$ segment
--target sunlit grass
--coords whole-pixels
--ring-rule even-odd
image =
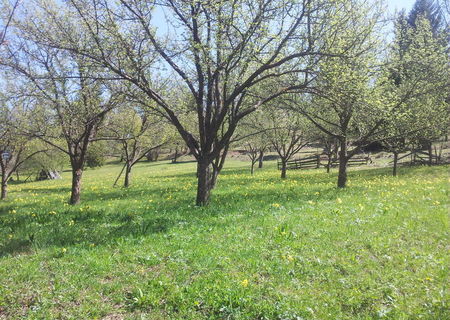
[[[225,319],[365,319],[380,318],[403,319],[411,318],[444,319],[449,318],[448,265],[448,213],[449,167],[421,167],[401,169],[399,178],[390,177],[389,169],[351,170],[348,189],[340,190],[335,187],[336,173],[328,175],[322,170],[288,172],[288,179],[282,182],[273,162],[250,177],[248,163],[229,161],[214,192],[211,205],[206,208],[195,208],[195,163],[141,163],[133,170],[132,185],[128,190],[111,186],[121,167],[112,165],[85,172],[81,205],[73,207],[66,204],[70,190],[70,174],[64,173],[63,180],[11,185],[10,200],[0,204],[0,319],[97,319]]]

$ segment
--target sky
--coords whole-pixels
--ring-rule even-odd
[[[390,12],[400,11],[405,8],[408,13],[411,9],[415,1],[416,0],[386,0],[387,5]]]

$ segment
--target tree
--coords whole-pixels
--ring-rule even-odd
[[[9,10],[5,9],[3,9],[3,11],[6,15],[2,17],[1,15],[0,17],[0,21],[4,21],[2,30],[0,32],[0,46],[6,42],[6,37],[9,26],[17,8],[19,5],[19,1],[21,0],[15,0],[15,1],[11,3]]]
[[[249,158],[251,162],[251,168],[250,170],[252,176],[254,173],[254,167],[257,161],[258,161],[259,151],[258,147],[257,147],[251,142],[247,142],[245,145],[246,154]]]
[[[86,154],[86,163],[87,167],[91,168],[95,168],[103,166],[106,162],[106,147],[107,147],[103,141],[98,141],[91,143],[89,147]]]
[[[396,109],[390,114],[390,121],[387,125],[388,130],[394,138],[388,139],[385,144],[394,152],[394,173],[396,173],[396,160],[398,153],[404,151],[408,145],[414,149],[427,148],[429,155],[429,164],[432,164],[432,142],[438,139],[445,134],[449,120],[449,111],[448,89],[450,85],[450,61],[447,54],[448,47],[443,40],[446,36],[445,33],[435,34],[426,15],[419,15],[414,23],[414,27],[408,27],[405,17],[399,15],[396,25],[396,37],[390,51],[390,61],[388,71],[388,77],[394,81],[387,89],[397,97],[405,96],[410,91],[409,98],[401,100]]]
[[[131,173],[133,166],[150,152],[155,149],[159,148],[167,142],[167,137],[164,129],[167,125],[166,121],[162,118],[154,115],[138,106],[133,107],[126,105],[112,115],[111,123],[107,130],[110,138],[116,140],[121,146],[120,150],[123,156],[125,162],[123,170],[119,175],[116,181],[117,182],[123,171],[125,172],[124,183],[124,187],[129,187],[131,177]]]
[[[1,182],[1,190],[0,199],[3,200],[7,198],[7,192],[8,182],[14,172],[15,172],[28,160],[39,153],[46,151],[46,150],[33,148],[33,137],[22,135],[20,127],[20,123],[24,124],[24,119],[30,115],[26,115],[20,105],[14,105],[14,104],[7,106],[3,98],[0,107],[0,160]]]
[[[338,30],[327,28],[325,22],[337,11],[343,12],[336,24],[340,24],[351,16],[341,5],[349,0],[328,1],[324,0],[266,0],[262,1],[246,0],[210,2],[205,0],[183,1],[166,0],[160,1],[120,1],[113,5],[107,0],[72,0],[59,4],[64,8],[48,6],[45,1],[33,1],[33,11],[47,18],[41,20],[31,15],[22,17],[33,22],[30,26],[46,45],[86,57],[93,63],[108,69],[112,77],[120,78],[132,84],[156,104],[155,109],[166,117],[176,128],[198,163],[197,205],[207,204],[226,155],[230,141],[238,124],[243,118],[274,98],[288,91],[306,88],[311,80],[310,71],[325,52],[323,38],[326,33],[330,40]],[[160,77],[181,82],[191,95],[197,117],[198,135],[186,129],[177,117],[177,108],[150,76],[162,68],[167,68]],[[164,10],[167,18],[166,25],[174,32],[158,33],[152,13],[156,10]],[[252,95],[252,87],[269,81],[277,84],[259,96]],[[80,44],[79,29],[89,33],[89,45]],[[250,99],[253,103],[242,104]],[[295,84],[291,82],[293,78],[297,80]],[[69,27],[76,24],[76,28]]]
[[[338,187],[345,187],[347,180],[347,163],[354,156],[374,137],[379,135],[381,125],[385,118],[386,111],[390,106],[380,84],[384,81],[379,77],[380,71],[378,66],[376,49],[381,45],[376,36],[381,16],[376,6],[367,6],[361,1],[354,1],[353,15],[346,28],[342,29],[337,42],[344,48],[348,48],[347,41],[353,44],[350,50],[345,50],[345,57],[327,57],[321,61],[319,74],[313,95],[303,98],[296,97],[291,103],[295,105],[298,111],[311,121],[319,130],[338,141],[339,149],[339,160]],[[354,147],[349,150],[350,143]]]
[[[243,121],[239,125],[232,141],[236,145],[244,146],[247,156],[251,162],[250,172],[253,176],[254,170],[254,166],[258,161],[258,168],[262,168],[263,159],[264,153],[270,144],[267,140],[266,131],[270,130],[267,115],[267,110],[258,110],[250,115]]]
[[[434,36],[441,32],[444,26],[443,8],[439,4],[436,0],[416,0],[408,16],[407,22],[412,28],[416,28],[416,22],[419,17],[427,19],[429,22]]]
[[[8,71],[14,73],[17,82],[21,81],[27,84],[30,90],[27,94],[32,99],[34,104],[33,117],[36,121],[26,134],[39,139],[67,154],[70,160],[72,171],[72,183],[70,204],[76,204],[80,202],[82,176],[88,149],[90,143],[97,140],[97,134],[103,124],[106,116],[121,100],[121,90],[113,81],[104,82],[101,75],[102,70],[89,63],[85,58],[43,45],[40,37],[29,30],[31,21],[13,21],[10,27],[21,33],[21,37],[16,37],[3,47],[0,63]]]
[[[273,105],[271,108],[265,111],[267,119],[267,131],[264,132],[264,136],[276,151],[281,160],[281,178],[286,179],[287,162],[293,157],[304,147],[311,142],[309,134],[310,130],[306,119],[298,113],[288,109],[278,107],[277,105]],[[281,98],[277,102],[282,104]]]

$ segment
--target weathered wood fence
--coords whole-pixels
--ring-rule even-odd
[[[286,169],[288,170],[307,169],[324,167],[328,167],[328,159],[324,159],[319,155],[315,155],[309,157],[298,159],[291,160],[286,162]],[[370,157],[354,157],[347,161],[347,166],[357,166],[366,165],[371,161]],[[336,159],[331,162],[331,167],[335,167],[339,165],[339,161],[340,160]],[[282,166],[282,161],[279,160],[277,163],[278,170],[281,170]],[[321,162],[324,161],[325,163]]]

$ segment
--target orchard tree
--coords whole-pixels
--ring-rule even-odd
[[[196,0],[190,1],[172,0],[150,1],[71,0],[58,3],[42,0],[30,0],[27,14],[17,15],[18,19],[29,21],[29,32],[40,39],[40,43],[85,57],[97,65],[107,69],[111,78],[118,78],[130,83],[155,103],[155,108],[174,125],[198,163],[197,205],[207,204],[226,155],[230,142],[238,124],[244,117],[281,94],[308,87],[312,79],[311,73],[322,56],[337,54],[328,49],[334,47],[333,38],[352,16],[346,5],[351,0],[250,0],[222,1]],[[174,79],[190,93],[197,119],[197,136],[183,125],[177,115],[177,105],[173,105],[167,97],[167,90],[161,90],[154,80],[155,76],[166,79]],[[276,84],[260,95],[253,95],[253,87],[269,81]],[[161,24],[154,12],[165,11],[164,28],[157,28]],[[327,22],[338,13],[339,19],[334,19],[333,29]],[[85,39],[85,33],[89,40],[87,44],[79,39]],[[321,41],[326,37],[328,42]]]
[[[269,130],[269,122],[266,109],[262,110],[258,110],[247,117],[239,125],[232,141],[235,145],[239,145],[244,147],[247,156],[250,160],[251,164],[250,171],[253,176],[254,171],[254,167],[258,162],[258,168],[262,168],[263,164],[263,159],[265,151],[267,150],[270,144],[265,133]]]
[[[400,102],[390,117],[392,124],[387,126],[394,136],[394,141],[399,138],[395,144],[397,148],[403,149],[398,145],[405,137],[413,148],[421,148],[426,145],[429,155],[429,164],[432,164],[432,142],[445,135],[450,118],[449,114],[450,62],[448,54],[449,46],[445,40],[448,35],[443,32],[439,33],[433,29],[426,15],[418,15],[413,27],[406,25],[406,19],[401,16],[397,19],[396,30],[396,37],[390,51],[389,76],[392,80],[391,86],[387,88]],[[407,99],[398,99],[403,96]]]
[[[244,140],[244,149],[245,147],[247,157],[251,160],[251,169],[250,171],[253,176],[255,164],[259,162],[258,168],[262,168],[262,165],[264,153],[268,146],[268,142],[264,133],[258,128],[257,131],[248,135]]]
[[[27,134],[41,140],[67,154],[69,158],[72,171],[72,185],[69,203],[77,205],[80,201],[82,176],[90,143],[98,139],[97,134],[103,125],[106,115],[121,101],[121,90],[113,81],[106,82],[102,80],[101,70],[89,63],[86,58],[46,46],[42,44],[39,37],[28,30],[28,21],[23,24],[19,21],[11,25],[10,29],[22,33],[1,48],[0,64],[15,77],[17,82],[25,83],[31,89],[27,94],[34,102],[33,117],[35,121],[34,125],[29,128]]]
[[[23,109],[23,106],[6,103],[3,99],[0,103],[0,161],[1,183],[1,190],[0,199],[3,200],[7,198],[7,192],[8,182],[13,174],[15,172],[25,163],[39,153],[46,151],[46,149],[40,149],[34,142],[32,137],[23,134],[22,128],[30,114],[26,114]]]
[[[116,181],[117,182],[124,170],[124,182],[123,186],[126,188],[130,186],[131,173],[133,166],[146,156],[149,152],[162,146],[167,142],[166,130],[164,129],[168,126],[167,121],[159,116],[156,116],[147,110],[140,107],[127,104],[112,114],[110,124],[107,130],[109,139],[113,139],[119,143],[120,147],[119,149],[123,157],[125,163],[122,171],[119,175]]]
[[[339,160],[338,187],[345,187],[347,180],[347,163],[354,156],[360,152],[361,148],[380,133],[381,125],[384,121],[389,104],[380,84],[384,80],[379,78],[381,72],[378,67],[377,54],[376,50],[381,44],[376,37],[381,16],[376,6],[365,6],[362,1],[354,1],[353,17],[337,37],[340,49],[346,52],[344,57],[327,57],[321,61],[319,74],[315,88],[311,96],[294,98],[293,105],[320,130],[333,139],[338,141],[339,152],[338,156]],[[349,47],[348,42],[353,44],[350,50],[343,49]]]
[[[264,136],[277,153],[281,160],[281,178],[286,179],[287,162],[291,159],[303,148],[309,143],[311,142],[311,130],[306,118],[298,113],[287,108],[282,108],[275,104],[266,110],[265,109],[267,127]],[[281,103],[283,103],[280,98],[275,101]]]
[[[7,39],[7,32],[12,19],[14,15],[16,10],[20,3],[20,0],[13,0],[7,7],[2,8],[2,15],[0,15],[0,20],[2,23],[0,27],[0,46],[6,43]]]

